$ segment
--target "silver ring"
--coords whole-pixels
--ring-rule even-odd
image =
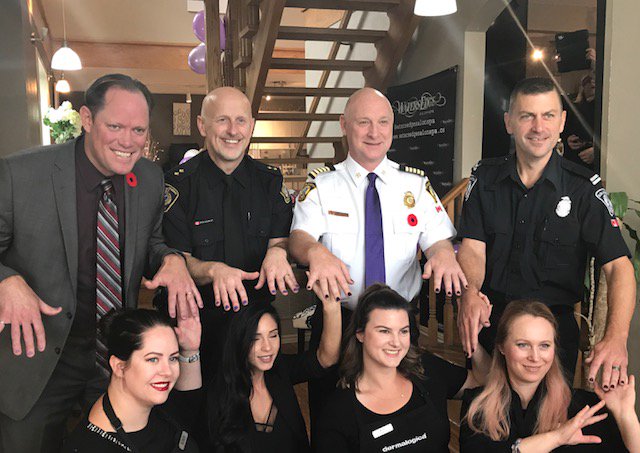
[[[617,365],[613,365],[612,368],[613,370],[617,371],[621,371],[621,366]]]
[[[0,320],[0,325],[5,326],[6,324],[4,321]]]

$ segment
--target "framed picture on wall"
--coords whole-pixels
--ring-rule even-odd
[[[191,135],[191,104],[187,103],[173,103],[173,135],[180,136],[187,136]]]

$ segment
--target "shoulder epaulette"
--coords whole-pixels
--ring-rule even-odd
[[[255,164],[256,169],[260,170],[264,172],[276,175],[281,175],[281,171],[280,168],[275,166],[269,165],[259,161],[260,160],[253,159],[253,163]]]
[[[415,174],[419,176],[424,177],[425,175],[424,170],[402,164],[399,165],[399,170],[405,172]]]
[[[320,167],[310,172],[309,172],[308,176],[313,179],[314,179],[319,175],[323,173],[327,173],[330,172],[335,171],[335,167],[331,164],[330,165],[322,167]]]
[[[175,181],[180,181],[187,176],[192,174],[198,167],[201,161],[202,157],[202,152],[185,162],[173,168],[165,174],[165,179]]]
[[[560,161],[562,167],[568,171],[581,177],[582,178],[590,180],[593,185],[598,184],[601,180],[600,175],[596,174],[591,170],[568,159],[562,158]]]

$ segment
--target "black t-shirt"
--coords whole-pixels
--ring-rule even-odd
[[[165,174],[165,204],[163,222],[163,233],[169,246],[192,255],[199,260],[225,262],[223,204],[226,176],[214,163],[207,152],[203,151],[188,161]],[[284,185],[280,170],[254,160],[248,154],[232,174],[233,189],[240,201],[237,208],[242,228],[236,230],[243,244],[245,272],[259,271],[266,253],[269,240],[275,238],[288,237],[292,219],[292,201]],[[208,306],[213,306],[213,292],[211,284],[199,287],[203,299]],[[244,284],[250,301],[253,299],[255,280]],[[265,285],[257,297],[268,300],[273,299]]]
[[[157,406],[152,409],[147,426],[139,431],[126,433],[128,439],[139,452],[170,453],[179,444],[181,436],[186,436],[185,453],[195,453],[199,451],[195,441],[187,434],[183,434],[183,429],[187,432],[194,423],[193,416],[195,412],[191,409],[196,406],[202,398],[202,389],[190,391],[172,391],[168,401],[161,406]],[[119,453],[130,451],[125,443],[114,430],[107,432],[94,425],[85,418],[77,427],[63,446],[62,453]]]
[[[359,402],[353,389],[342,389],[336,391],[328,402],[318,423],[318,428],[312,439],[313,452],[322,453],[333,453],[360,452],[360,437],[363,426],[376,422],[383,424],[387,421],[391,423],[393,419],[411,412],[427,404],[432,404],[435,409],[436,416],[447,418],[447,401],[457,394],[467,378],[467,370],[455,365],[429,353],[425,353],[422,358],[425,371],[425,379],[413,381],[412,395],[407,404],[394,413],[382,415],[374,413],[366,408]],[[449,437],[447,419],[442,428],[447,430],[443,447],[446,452]],[[427,425],[435,422],[429,419],[425,419],[418,422]]]
[[[486,246],[486,275],[482,290],[496,304],[522,298],[536,298],[550,305],[572,305],[583,298],[583,280],[588,253],[594,255],[599,265],[630,254],[621,234],[611,203],[601,183],[601,177],[553,153],[541,177],[532,188],[528,189],[523,185],[517,172],[515,155],[481,161],[473,170],[465,196],[459,236],[484,242]]]
[[[510,434],[508,438],[502,441],[494,441],[484,434],[475,432],[470,429],[465,419],[470,403],[482,392],[482,387],[464,391],[461,413],[460,448],[460,453],[511,453],[511,445],[519,438],[525,438],[532,435],[537,419],[539,405],[542,392],[540,387],[526,409],[522,409],[522,404],[516,392],[512,390],[512,403],[510,409]],[[599,436],[602,440],[601,444],[587,444],[572,446],[564,446],[554,450],[558,452],[567,452],[619,453],[627,452],[613,416],[609,414],[604,420],[584,428],[582,434]],[[599,402],[599,398],[594,393],[579,389],[575,389],[567,413],[570,419],[587,405],[593,406]]]

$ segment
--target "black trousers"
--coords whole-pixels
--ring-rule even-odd
[[[54,371],[37,402],[25,418],[16,421],[0,413],[0,453],[58,453],[61,448],[68,418],[75,404],[80,402],[86,411],[107,388],[108,379],[96,366],[94,338],[78,338],[70,337],[67,341]]]
[[[558,333],[559,349],[558,354],[566,377],[570,385],[572,385],[575,372],[580,336],[579,330],[574,313],[573,306],[563,305],[556,305],[549,307],[554,315],[558,324]],[[479,343],[486,349],[489,354],[493,352],[498,323],[507,304],[495,304],[490,319],[491,326],[488,328],[483,328],[479,334]]]

